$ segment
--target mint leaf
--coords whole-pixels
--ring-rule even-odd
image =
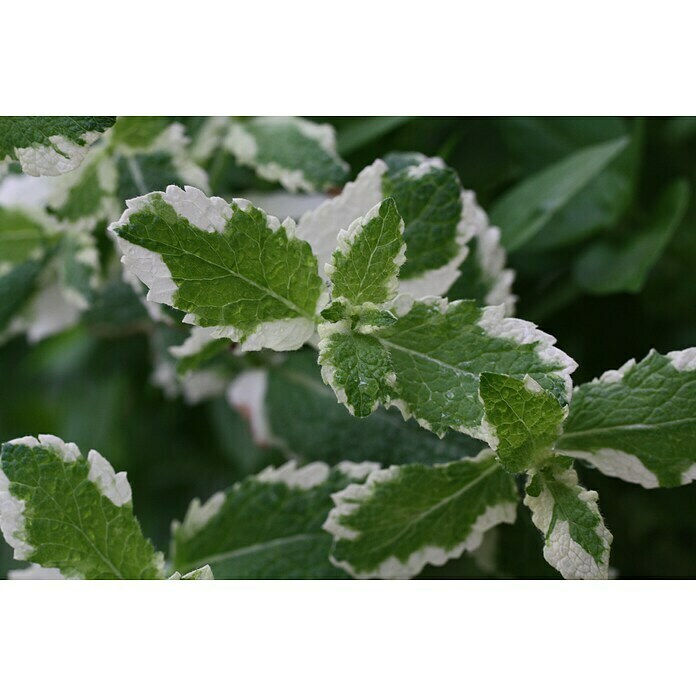
[[[170,123],[168,119],[156,119],[151,124],[149,118],[134,117],[118,120],[116,125],[89,154],[84,165],[77,171],[61,178],[51,197],[51,212],[60,220],[70,223],[70,229],[92,231],[98,223],[105,223],[118,217],[126,200],[155,191],[164,189],[169,185],[191,185],[204,190],[209,186],[206,172],[192,162],[188,149],[188,141],[181,123]]]
[[[6,540],[14,549],[14,559],[31,561],[45,568],[57,568],[64,576],[91,579],[155,579],[163,577],[161,557],[144,537],[132,510],[131,491],[125,473],[116,474],[111,466],[100,454],[91,449],[86,459],[74,443],[66,443],[54,436],[42,435],[38,438],[26,437],[4,443],[0,457],[0,526]]]
[[[381,304],[394,298],[398,284],[397,276],[404,261],[405,245],[403,241],[403,223],[393,199],[386,199],[371,209],[364,217],[356,219],[345,232],[338,233],[338,247],[334,252],[326,271],[331,280],[333,296],[344,298],[354,305],[360,305],[367,302]]]
[[[227,339],[210,339],[211,330],[193,326],[188,338],[181,342],[185,336],[180,327],[158,322],[150,331],[150,342],[153,365],[152,383],[161,388],[168,398],[183,397],[186,404],[196,404],[223,394],[228,386],[231,379],[247,366],[244,356],[236,355],[232,350],[233,344]]]
[[[75,324],[81,312],[86,309],[93,298],[99,282],[100,270],[95,238],[75,230],[61,231],[60,225],[40,210],[0,208],[0,341],[25,332],[29,342],[35,342]]]
[[[626,146],[628,141],[625,137],[599,145],[591,146],[578,151],[525,180],[503,195],[495,204],[491,212],[491,218],[494,224],[501,229],[503,246],[509,251],[513,251],[523,246],[535,236],[553,216],[557,213],[615,158]]]
[[[302,216],[298,224],[297,235],[310,243],[319,261],[319,269],[322,274],[336,246],[339,232],[348,229],[353,221],[388,197],[394,198],[398,210],[404,221],[404,240],[407,245],[406,260],[400,272],[400,291],[418,297],[444,294],[460,274],[458,268],[467,255],[467,241],[479,230],[487,227],[487,219],[484,212],[477,206],[474,194],[463,190],[456,172],[438,158],[427,158],[420,154],[408,153],[388,157],[387,161],[377,160],[362,171],[354,182],[347,184],[341,194]]]
[[[344,462],[333,468],[319,461],[298,468],[293,461],[277,469],[269,468],[212,497],[202,506],[198,500],[193,501],[183,522],[173,524],[172,563],[181,573],[208,563],[217,579],[330,579],[346,576],[328,561],[331,537],[321,528],[332,506],[330,494],[346,487],[352,481],[361,481],[379,465],[369,463],[355,464]]]
[[[130,140],[128,145],[113,138],[109,143],[111,155],[118,172],[116,193],[120,209],[126,200],[155,191],[161,191],[170,185],[184,186],[190,185],[203,190],[208,190],[208,177],[205,171],[193,162],[189,149],[189,140],[181,123],[173,123],[163,130],[149,132],[149,139]]]
[[[453,259],[462,260],[459,256],[463,246],[458,237],[469,238],[477,221],[467,219],[464,215],[461,184],[455,170],[445,166],[443,160],[415,155],[387,157],[386,161],[389,168],[382,180],[382,187],[385,197],[393,197],[407,225],[404,231],[404,237],[409,250],[409,255],[402,271],[403,280],[418,278],[437,268],[441,274],[443,268],[454,264]],[[475,202],[471,201],[471,212],[475,210]]]
[[[141,150],[150,147],[157,139],[172,123],[172,118],[163,116],[145,116],[125,117],[121,116],[117,118],[116,122],[110,132],[110,139],[113,145]]]
[[[570,397],[570,376],[576,365],[567,355],[553,347],[555,340],[528,322],[504,317],[503,306],[480,308],[474,300],[449,303],[439,297],[417,303],[402,295],[392,308],[398,321],[389,326],[376,328],[367,336],[353,331],[350,320],[319,324],[319,360],[324,381],[333,388],[339,400],[357,417],[366,417],[380,404],[396,406],[406,419],[413,417],[424,427],[442,436],[449,428],[486,440],[489,434],[483,422],[483,405],[478,394],[480,374],[484,372],[494,372],[522,378],[527,374],[562,401]]]
[[[323,284],[317,272],[316,261],[308,244],[295,238],[292,219],[281,223],[243,199],[234,199],[230,205],[220,198],[208,198],[196,188],[168,186],[166,193],[154,193],[129,201],[127,211],[111,228],[118,235],[125,265],[149,288],[147,299],[174,307],[187,313],[184,322],[215,329],[214,337],[226,337],[241,343],[244,350],[274,349],[289,350],[298,348],[314,333],[316,313],[322,299]]]
[[[194,326],[186,340],[182,344],[169,347],[170,354],[176,358],[176,370],[179,375],[185,375],[205,367],[209,367],[212,363],[217,362],[217,358],[230,353],[231,343],[226,339],[217,339],[212,337],[213,330]]]
[[[506,268],[506,253],[500,242],[500,229],[481,224],[469,244],[469,253],[459,268],[459,276],[447,293],[449,300],[473,299],[483,306],[504,304],[506,315],[510,316],[514,314],[516,298],[512,293],[512,286],[515,276],[515,271]]]
[[[38,291],[32,294],[28,302],[14,318],[2,338],[7,338],[24,332],[29,343],[36,343],[48,337],[59,333],[75,325],[79,320],[82,301],[63,287],[56,277],[56,269],[50,266],[46,272],[40,276]]]
[[[0,207],[0,337],[7,337],[25,328],[25,323],[19,316],[39,288],[39,279],[55,248],[55,242],[40,222],[31,215],[21,210]]]
[[[544,251],[575,244],[600,231],[613,227],[627,210],[635,190],[642,145],[642,119],[636,119],[630,135],[630,144],[602,171],[552,217],[527,245],[527,250]],[[630,134],[624,118],[558,117],[514,117],[501,120],[500,125],[514,157],[520,163],[523,179],[584,147],[605,143]]]
[[[353,484],[332,496],[335,505],[323,527],[335,537],[330,559],[338,566],[358,578],[409,578],[419,573],[426,564],[441,566],[448,560],[475,549],[481,544],[485,532],[499,523],[514,523],[518,497],[514,480],[502,470],[493,453],[487,449],[477,457],[430,467],[422,464],[395,466],[371,473],[364,484]]]
[[[143,305],[131,286],[123,282],[118,276],[105,281],[100,285],[95,293],[90,306],[81,316],[82,323],[89,329],[101,335],[110,335],[116,332],[127,333],[145,329],[149,325],[147,313]]]
[[[236,158],[239,163],[251,167],[263,179],[280,182],[283,187],[291,191],[307,191],[324,190],[344,183],[349,167],[337,154],[334,129],[330,126],[295,117],[257,117],[249,119],[232,121],[224,140],[224,145]]]
[[[688,182],[680,180],[674,182],[663,191],[645,223],[623,238],[601,238],[595,242],[580,255],[574,266],[574,278],[582,289],[593,294],[607,294],[621,292],[637,293],[642,289],[653,266],[658,260],[683,218],[688,206],[689,194]]]
[[[87,152],[89,146],[106,130],[114,124],[115,117],[42,117],[24,116],[22,117],[0,117],[0,161],[18,161],[24,172],[33,176],[56,176],[71,171],[80,165]]]
[[[95,238],[90,235],[66,233],[61,241],[56,256],[56,261],[59,267],[59,277],[61,286],[69,301],[79,310],[84,310],[88,308],[94,298],[94,294],[98,286],[100,269],[98,253]]]
[[[358,117],[351,119],[342,119],[337,136],[338,144],[338,150],[342,156],[346,156],[370,143],[375,141],[410,121],[415,119],[411,116],[378,116],[374,117]]]
[[[532,521],[545,536],[544,557],[550,565],[557,569],[565,579],[608,579],[609,551],[613,538],[605,526],[597,505],[597,492],[584,490],[578,483],[578,478],[571,461],[559,458],[532,476],[527,485],[524,502],[532,512]]]
[[[545,391],[530,377],[519,379],[499,374],[483,373],[480,377],[479,395],[484,406],[485,415],[484,426],[489,432],[488,439],[505,469],[512,474],[535,468],[548,458],[551,449],[560,434],[562,423],[568,412],[568,408],[561,406],[553,395]]]
[[[460,433],[450,432],[442,440],[413,421],[405,421],[396,411],[387,411],[381,408],[365,419],[356,419],[337,401],[333,391],[323,383],[317,369],[315,351],[305,349],[296,353],[288,353],[284,362],[264,370],[246,371],[231,384],[228,396],[231,404],[249,419],[255,441],[261,445],[273,444],[281,448],[290,457],[305,461],[321,460],[333,465],[347,459],[378,461],[387,466],[412,461],[428,464],[451,461],[479,453],[481,444]]]
[[[66,579],[57,568],[43,568],[37,564],[31,564],[25,568],[17,569],[8,571],[7,580],[62,580]]]
[[[41,255],[46,246],[48,234],[45,229],[45,225],[31,212],[16,208],[0,207],[0,263],[4,269],[24,263]]]
[[[330,262],[331,257],[336,248],[338,235],[341,230],[347,230],[354,221],[378,204],[386,197],[382,195],[381,178],[387,168],[384,162],[377,160],[374,164],[364,169],[353,182],[347,183],[341,194],[324,202],[316,208],[305,213],[298,223],[296,233],[299,238],[308,242],[318,260],[319,272],[326,280],[325,265]]]
[[[320,361],[324,381],[333,388],[339,401],[345,404],[352,415],[362,419],[371,414],[380,404],[389,405],[392,398],[393,369],[389,352],[377,338],[352,332],[346,321],[335,324],[320,324]]]
[[[597,379],[576,388],[564,432],[558,442],[559,451],[589,462],[605,474],[650,488],[679,486],[696,479],[696,361],[696,347],[663,355],[652,350],[640,364],[631,359],[618,370],[610,370]]]
[[[200,568],[183,575],[177,571],[168,580],[214,580],[215,578],[210,566],[206,565]]]
[[[105,155],[103,149],[95,148],[83,166],[76,171],[68,174],[59,180],[59,184],[51,194],[50,211],[59,220],[70,224],[71,228],[91,232],[98,223],[114,219],[118,214],[121,206],[116,195],[116,189],[118,182],[118,173],[113,159]]]

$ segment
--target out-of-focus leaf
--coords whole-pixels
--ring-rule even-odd
[[[627,134],[624,120],[618,117],[523,117],[498,118],[497,125],[511,155],[520,171],[520,176],[525,178],[579,149],[619,138]]]
[[[115,117],[83,116],[16,116],[18,117],[0,117],[0,162],[14,160],[19,162],[24,172],[33,176],[56,176],[71,171],[80,165],[85,156],[90,145],[106,130],[115,124]]]
[[[574,276],[577,283],[586,291],[595,294],[606,294],[618,292],[639,292],[643,287],[650,271],[661,255],[686,212],[689,196],[689,184],[682,179],[672,183],[661,195],[646,222],[631,234],[620,239],[603,238],[590,245],[578,259],[574,268]]]
[[[666,125],[663,133],[665,141],[671,144],[677,144],[685,142],[696,136],[696,116],[678,116],[670,119]]]
[[[393,116],[389,117],[363,117],[350,120],[345,126],[337,128],[337,146],[339,154],[346,156],[358,149],[367,145],[415,118],[411,116]]]
[[[531,252],[535,252],[557,249],[575,244],[617,224],[629,208],[637,187],[639,170],[643,149],[644,119],[637,119],[632,131],[630,144],[617,157],[576,196],[554,216],[530,242],[525,250]]]
[[[501,229],[503,245],[510,251],[518,249],[527,243],[586,186],[629,144],[625,137],[602,144],[584,148],[545,169],[539,173],[523,181],[508,192],[494,204],[491,214],[492,222]]]
[[[335,133],[331,126],[295,117],[259,117],[246,120],[230,120],[222,145],[233,154],[239,163],[252,168],[259,177],[268,181],[279,182],[286,190],[312,192],[342,185],[346,179],[350,167],[337,155]]]
[[[696,284],[691,276],[696,265],[696,209],[692,206],[687,212],[683,222],[674,235],[664,253],[647,279],[644,290],[640,295],[641,303],[646,313],[652,318],[665,322],[670,322],[672,329],[678,332],[688,331],[695,324],[692,320],[694,308],[696,304]],[[696,339],[688,336],[678,342],[686,346],[693,345]],[[671,348],[675,344],[672,339],[664,348]]]

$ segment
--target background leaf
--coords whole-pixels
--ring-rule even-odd
[[[491,211],[492,222],[501,228],[503,245],[510,251],[518,249],[534,237],[552,217],[556,214],[596,176],[627,146],[628,142],[624,137],[599,145],[591,146],[574,153],[519,184],[495,204]]]
[[[579,286],[588,292],[601,295],[619,292],[639,292],[645,284],[648,275],[682,220],[687,208],[689,197],[689,184],[681,179],[673,183],[661,194],[647,220],[641,225],[616,239],[608,238],[599,239],[584,251],[575,264],[574,275]]]

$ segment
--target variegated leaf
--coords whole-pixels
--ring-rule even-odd
[[[648,488],[677,486],[689,483],[696,478],[696,347],[663,355],[653,350],[639,363],[632,359],[619,369],[607,371],[599,378],[576,388],[564,432],[558,443],[560,451],[588,462],[604,473]]]
[[[577,474],[572,466],[572,460],[558,458],[531,476],[528,482],[524,502],[532,512],[532,520],[545,537],[544,558],[567,579],[607,579],[608,575],[610,547],[613,537],[604,524],[597,503],[597,492],[586,490],[579,485]]]
[[[7,160],[19,162],[24,172],[33,176],[55,176],[71,171],[80,165],[86,154],[90,145],[106,130],[114,124],[116,118],[92,116],[60,117],[24,116],[22,117],[0,117],[0,162]]]
[[[266,469],[259,474],[248,478],[224,492],[216,493],[202,506],[198,500],[193,501],[182,523],[173,524],[172,561],[177,571],[184,572],[208,564],[217,579],[328,579],[347,577],[329,562],[330,535],[321,528],[332,505],[330,495],[352,482],[364,480],[379,465],[371,463],[354,464],[345,461],[332,468],[318,461],[298,468],[293,461],[281,467]]]
[[[349,319],[320,324],[320,362],[325,382],[331,385],[340,401],[356,416],[366,417],[381,404],[398,407],[405,418],[415,417],[422,426],[442,436],[450,428],[488,441],[491,435],[483,420],[483,405],[478,394],[480,375],[488,371],[520,378],[528,375],[563,403],[570,398],[571,375],[576,366],[575,362],[554,346],[555,339],[528,322],[504,317],[503,306],[480,308],[474,300],[449,303],[439,298],[417,302],[401,295],[392,307],[396,321],[390,325],[374,328],[368,333],[356,333]]]
[[[214,329],[213,337],[226,337],[241,343],[244,350],[274,349],[289,350],[298,348],[314,333],[316,312],[323,302],[324,286],[317,272],[316,261],[308,244],[295,238],[292,219],[281,223],[241,198],[229,204],[219,198],[208,198],[199,190],[187,186],[185,190],[170,185],[165,193],[154,193],[129,201],[127,211],[111,228],[118,236],[124,263],[149,289],[148,299],[187,312],[184,322]]]
[[[37,439],[29,436],[4,443],[0,457],[0,527],[8,544],[13,547],[15,559],[30,561],[46,568],[57,568],[63,576],[91,579],[157,579],[163,577],[163,559],[142,534],[139,524],[133,514],[131,490],[125,473],[116,474],[107,460],[92,449],[85,458],[74,443],[66,443],[54,436],[42,435]]]
[[[386,161],[378,160],[361,172],[354,182],[347,184],[341,194],[305,214],[298,224],[297,235],[310,243],[319,260],[319,269],[322,274],[336,246],[339,233],[385,198],[393,197],[405,224],[404,239],[407,245],[406,260],[400,272],[400,292],[410,294],[417,298],[433,295],[444,295],[460,275],[459,268],[468,253],[467,243],[474,235],[483,234],[488,227],[487,216],[476,203],[473,193],[463,190],[456,172],[438,158],[427,158],[422,155],[409,154],[387,156]]]
[[[364,484],[353,484],[332,496],[335,504],[323,528],[335,537],[330,557],[334,563],[358,578],[409,578],[419,573],[426,564],[441,566],[450,559],[459,557],[464,551],[472,551],[480,545],[485,532],[498,524],[514,522],[519,498],[513,478],[503,471],[491,450],[484,450],[478,457],[439,465],[408,464],[372,472]]]

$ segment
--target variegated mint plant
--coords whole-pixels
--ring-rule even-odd
[[[103,331],[119,321],[147,336],[154,365],[152,381],[169,396],[226,409],[215,418],[242,414],[259,453],[271,449],[283,458],[257,467],[202,501],[197,497],[172,525],[167,560],[144,535],[134,512],[129,481],[94,449],[87,453],[53,435],[25,436],[6,441],[0,457],[0,528],[16,559],[32,564],[14,577],[141,579],[412,578],[467,555],[483,567],[504,528],[525,516],[541,538],[543,559],[566,579],[608,579],[612,536],[601,513],[596,492],[583,486],[579,463],[645,488],[682,486],[696,479],[696,348],[646,355],[585,384],[572,385],[577,363],[532,322],[512,316],[517,304],[502,238],[512,251],[546,229],[558,211],[552,206],[540,216],[544,190],[566,205],[628,147],[623,137],[578,153],[506,194],[496,208],[496,227],[443,158],[410,152],[390,153],[366,166],[351,180],[332,126],[301,118],[0,118],[0,160],[12,162],[0,182],[0,339],[23,333],[33,342],[74,326]],[[33,206],[6,191],[27,185],[25,175],[54,177]],[[678,185],[673,196],[682,215],[688,193]],[[527,205],[528,219],[514,216]],[[231,432],[231,448],[242,446]]]

